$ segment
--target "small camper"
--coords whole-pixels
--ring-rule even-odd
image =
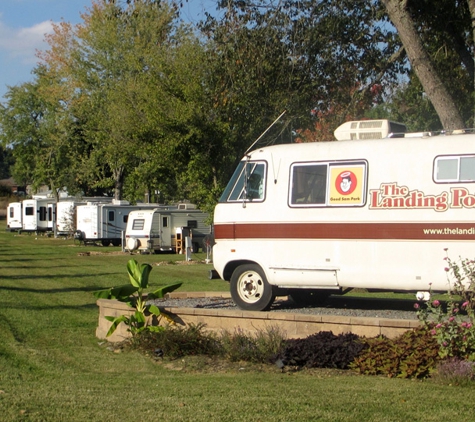
[[[179,204],[178,209],[172,210],[157,209],[149,210],[140,210],[132,211],[129,215],[126,231],[126,248],[130,251],[136,250],[150,253],[164,251],[174,251],[178,253],[183,253],[188,246],[195,253],[199,251],[200,246],[205,236],[210,233],[210,227],[206,222],[209,215],[199,210],[192,204]],[[189,244],[185,244],[188,240]]]
[[[17,231],[22,229],[22,202],[13,202],[8,204],[7,211],[7,231]]]
[[[131,211],[143,209],[152,209],[158,206],[158,204],[148,204],[132,205],[128,202],[123,200],[113,200],[112,203],[105,203],[89,202],[84,205],[78,205],[76,208],[76,238],[85,242],[99,242],[104,246],[120,246],[122,242],[122,234],[126,228],[129,214]]]
[[[290,295],[297,303],[318,303],[331,294],[340,294],[352,288],[394,291],[419,292],[418,297],[427,297],[429,291],[447,291],[451,287],[445,268],[446,247],[452,259],[475,257],[475,133],[463,130],[451,133],[389,136],[390,123],[385,125],[388,137],[382,139],[378,126],[376,135],[370,133],[371,122],[366,122],[360,137],[358,124],[335,131],[342,141],[286,144],[258,148],[246,154],[238,166],[215,208],[213,260],[215,269],[221,278],[230,282],[231,296],[240,308],[250,310],[268,310],[277,295]]]

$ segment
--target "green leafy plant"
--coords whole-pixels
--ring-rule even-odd
[[[419,320],[426,326],[437,340],[440,347],[439,354],[441,358],[457,358],[475,361],[475,261],[461,258],[457,261],[451,260],[448,255],[444,258],[448,264],[445,269],[449,284],[448,300],[445,309],[439,300],[428,301],[421,304],[415,303]]]
[[[422,326],[416,329],[408,331],[393,339],[382,337],[373,338],[364,340],[368,347],[359,354],[349,366],[360,373],[367,375],[384,375],[392,378],[396,377],[401,378],[425,378],[432,374],[435,370],[439,358],[437,341],[431,333],[428,327]]]
[[[165,294],[173,291],[180,287],[182,283],[176,283],[162,287],[145,295],[145,289],[147,289],[149,284],[149,276],[153,266],[146,264],[139,264],[136,260],[132,259],[127,262],[127,268],[130,284],[97,291],[93,293],[96,298],[101,299],[115,299],[127,303],[128,306],[135,308],[135,312],[130,315],[121,315],[117,317],[106,316],[107,320],[112,322],[111,326],[107,334],[110,337],[115,331],[121,322],[128,326],[128,330],[134,337],[146,330],[151,331],[158,331],[163,330],[163,327],[156,325],[149,325],[150,316],[158,318],[162,316],[170,320],[166,314],[162,314],[160,310],[156,305],[147,302],[153,299],[163,298]]]

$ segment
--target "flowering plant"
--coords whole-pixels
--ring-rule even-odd
[[[449,298],[445,306],[438,300],[428,301],[424,304],[415,303],[419,320],[431,329],[431,333],[436,337],[439,345],[439,357],[444,358],[460,358],[475,361],[475,314],[474,310],[475,304],[475,261],[460,258],[459,262],[452,261],[447,254],[445,258],[448,265],[445,269],[450,286],[448,294]]]

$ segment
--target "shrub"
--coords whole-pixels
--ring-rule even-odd
[[[290,339],[285,341],[282,351],[276,356],[276,360],[285,366],[292,366],[314,368],[333,368],[346,369],[350,364],[367,346],[357,335],[351,333],[335,335],[331,332],[320,332],[303,339]]]
[[[139,337],[135,339],[134,346],[145,351],[153,353],[158,356],[165,356],[173,359],[193,355],[205,355],[209,356],[222,355],[223,351],[221,343],[216,334],[204,330],[205,325],[200,323],[196,325],[190,324],[185,327],[175,326],[167,326],[161,331],[156,332],[146,331],[142,332]]]
[[[268,363],[273,361],[273,357],[279,353],[285,341],[285,337],[281,330],[275,327],[269,327],[263,331],[259,331],[253,335],[246,333],[238,328],[232,333],[224,331],[221,336],[221,341],[225,357],[231,361],[246,361],[256,363]]]
[[[394,339],[390,339],[382,337],[364,340],[368,347],[351,363],[350,368],[357,370],[359,373],[367,375],[384,375],[389,377],[412,378],[422,378],[427,377],[435,370],[439,357],[439,349],[437,341],[432,334],[427,326],[408,331]]]
[[[449,266],[445,268],[450,288],[448,293],[450,297],[444,310],[439,300],[428,301],[414,306],[418,309],[418,318],[428,328],[439,344],[439,353],[441,358],[457,358],[475,361],[475,314],[474,310],[475,304],[475,261],[460,258],[458,262],[451,260],[448,255],[444,258]]]
[[[436,372],[433,379],[444,384],[459,385],[466,385],[471,384],[475,378],[475,363],[457,358],[450,358],[438,364]]]

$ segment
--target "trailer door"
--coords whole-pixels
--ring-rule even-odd
[[[172,249],[172,240],[171,219],[171,215],[169,214],[160,213],[160,246],[162,250],[168,249]]]

